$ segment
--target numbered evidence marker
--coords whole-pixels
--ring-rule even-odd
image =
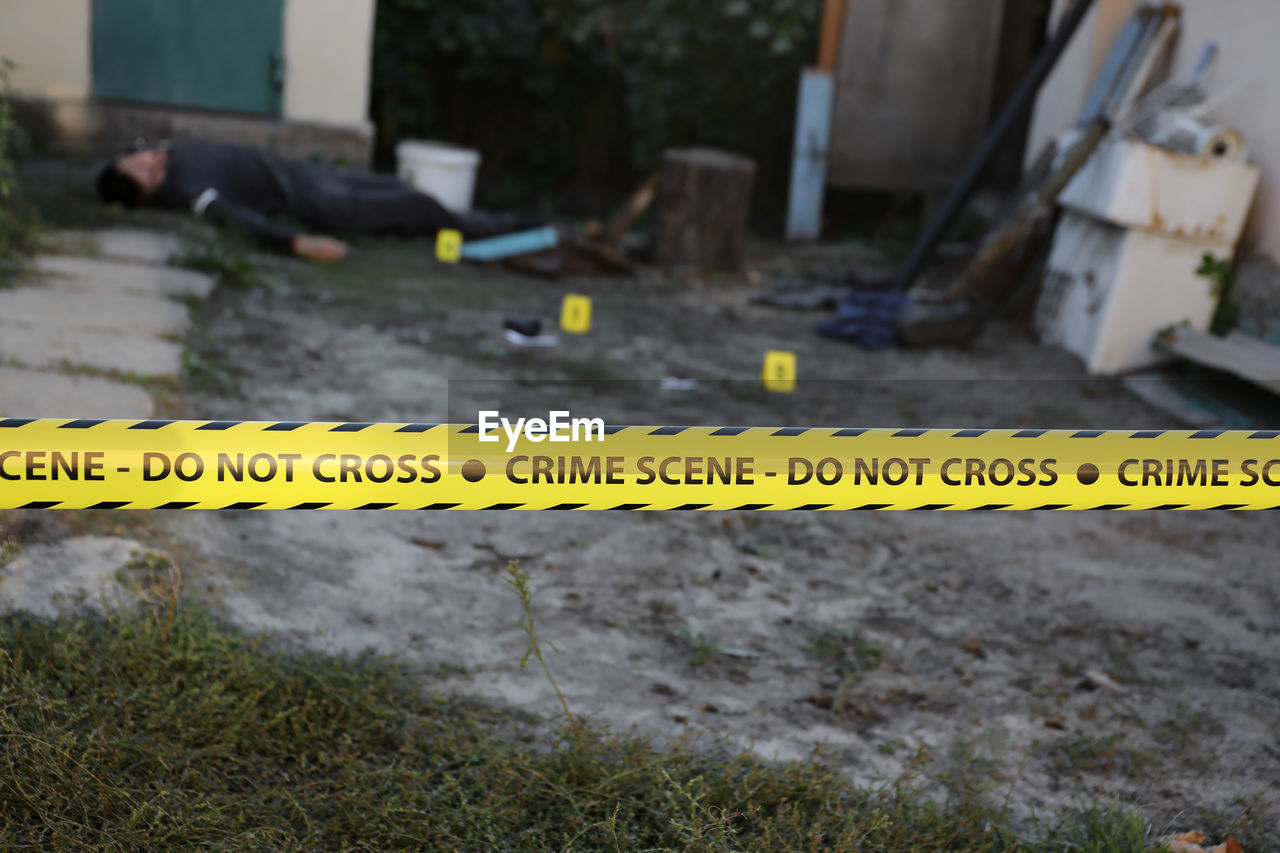
[[[762,372],[762,381],[766,390],[775,392],[788,393],[794,391],[796,380],[796,356],[792,351],[766,351]]]
[[[582,334],[588,332],[591,324],[592,303],[589,296],[574,294],[566,294],[563,301],[560,322],[561,328],[568,333]]]
[[[439,261],[450,263],[457,263],[461,260],[462,237],[461,232],[453,229],[442,229],[437,232],[436,249],[436,256]]]

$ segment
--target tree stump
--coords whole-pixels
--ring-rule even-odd
[[[743,266],[745,235],[756,170],[753,160],[729,152],[707,148],[667,149],[660,175],[654,253],[655,262],[664,267],[692,266],[705,271],[737,271]]]

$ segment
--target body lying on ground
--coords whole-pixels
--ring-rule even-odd
[[[456,229],[469,239],[489,237],[541,224],[501,214],[449,210],[432,197],[390,175],[329,167],[292,159],[240,145],[200,139],[175,139],[119,154],[99,174],[96,188],[101,201],[130,207],[145,206],[176,210],[189,209],[199,215],[242,226],[266,245],[312,260],[331,262],[344,258],[348,247],[334,237],[303,234],[270,218],[284,214],[322,232],[356,234],[430,235],[444,228]]]

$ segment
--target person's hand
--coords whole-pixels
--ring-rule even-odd
[[[299,257],[316,262],[331,263],[341,261],[348,254],[348,246],[344,243],[331,237],[304,235],[294,236],[292,247],[293,253]]]

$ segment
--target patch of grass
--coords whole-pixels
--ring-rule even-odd
[[[427,695],[384,657],[284,653],[265,638],[249,638],[198,609],[183,605],[166,624],[165,607],[45,619],[19,613],[0,617],[0,846],[54,849],[385,850],[729,850],[1000,851],[1153,849],[1115,846],[1111,823],[1086,814],[1054,829],[1076,846],[1034,844],[1018,838],[997,810],[974,803],[934,802],[904,782],[872,790],[856,788],[816,763],[775,766],[684,742],[669,748],[585,726],[563,728],[550,741],[534,742],[528,718],[465,700]]]
[[[846,629],[826,628],[809,635],[804,650],[807,655],[820,660],[837,675],[845,679],[879,667],[884,660],[884,650],[877,645],[865,641],[855,632]]]
[[[1117,808],[1101,808],[1096,805],[1063,816],[1052,824],[1040,847],[1046,853],[1144,853],[1153,849],[1153,828],[1134,812]],[[1165,850],[1164,844],[1156,849]]]
[[[687,627],[683,627],[675,630],[675,636],[687,646],[688,652],[688,664],[693,667],[706,667],[722,650],[722,646],[714,637]]]
[[[7,566],[22,553],[22,547],[18,541],[10,536],[0,540],[0,571]]]
[[[264,280],[242,239],[219,234],[200,241],[168,259],[172,265],[205,273],[216,278],[220,285],[240,290],[264,286]]]
[[[1135,749],[1127,744],[1122,733],[1094,737],[1084,734],[1077,734],[1067,738],[1044,744],[1040,748],[1049,759],[1054,770],[1060,773],[1078,774],[1083,772],[1104,773],[1119,773],[1130,778],[1138,777],[1154,766],[1157,757],[1151,751]]]

